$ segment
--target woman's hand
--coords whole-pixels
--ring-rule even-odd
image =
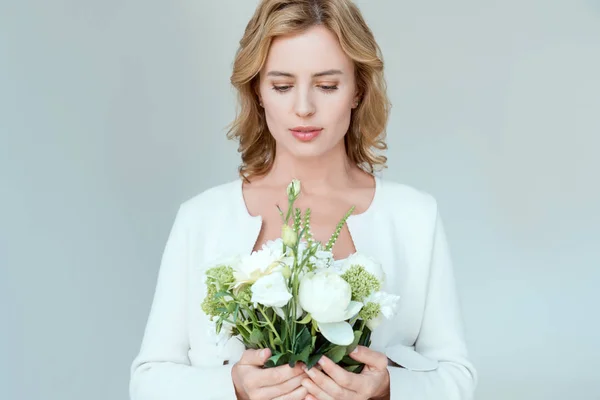
[[[297,364],[294,368],[290,368],[287,364],[278,367],[266,369],[262,368],[271,355],[269,348],[262,350],[245,350],[239,362],[232,367],[232,377],[238,400],[304,400],[308,392],[301,384],[302,380],[306,378],[301,365]]]
[[[309,391],[306,400],[348,400],[385,399],[389,399],[390,393],[390,377],[387,369],[388,361],[386,355],[362,346],[358,346],[355,351],[351,353],[350,357],[365,364],[363,371],[359,374],[346,371],[323,355],[319,361],[323,372],[315,368],[305,371],[310,379],[304,379],[301,384]]]

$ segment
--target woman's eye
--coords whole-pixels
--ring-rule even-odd
[[[272,89],[278,92],[285,92],[289,90],[292,86],[288,85],[274,85]]]
[[[336,85],[320,85],[319,87],[323,90],[327,92],[331,92],[337,90],[338,88],[338,86]]]

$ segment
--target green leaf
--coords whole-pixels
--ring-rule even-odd
[[[309,323],[312,319],[312,318],[310,314],[308,314],[301,320],[296,322],[299,324],[305,324]]]
[[[296,364],[296,362],[301,361],[306,364],[308,363],[311,350],[310,347],[305,347],[302,352],[298,353],[300,354],[295,354],[290,357],[289,365],[292,369]]]
[[[307,347],[309,347],[312,342],[312,336],[311,336],[309,331],[306,326],[303,326],[303,327],[297,335],[296,337],[294,349],[294,353],[298,353],[302,351]]]
[[[342,359],[346,353],[346,347],[348,346],[335,346],[326,353],[325,355],[335,363],[339,363]]]
[[[246,327],[245,326],[242,328],[238,329],[239,332],[242,337],[244,344],[249,343],[250,334],[248,332]]]
[[[362,331],[355,331],[354,334],[354,340],[351,344],[347,346],[346,355],[350,354],[358,345],[358,343],[359,343],[363,333]]]
[[[226,296],[228,296],[233,297],[230,292],[223,291],[219,291],[221,292],[218,292],[213,296],[215,299],[220,298]]]
[[[289,353],[284,353],[281,358],[280,358],[276,364],[276,366],[280,366],[285,364],[288,363],[290,355]]]
[[[362,364],[356,367],[358,368],[353,371],[353,372],[357,374],[360,374],[364,368],[364,366],[366,365]]]
[[[310,369],[317,364],[317,363],[322,356],[322,354],[315,354],[311,356],[310,356],[308,361],[306,364],[307,368]]]
[[[236,307],[234,312],[233,321],[235,323],[237,323],[237,321],[239,310],[239,304],[236,304]]]
[[[360,365],[363,363],[348,357],[350,356],[344,356],[341,361],[340,364],[349,365]]]
[[[365,327],[363,333],[363,334],[360,339],[358,344],[367,347],[369,347],[371,343],[370,336],[371,338],[371,330],[367,327]]]
[[[264,340],[264,336],[261,330],[257,328],[254,328],[251,333],[249,339],[250,343],[258,345],[259,344]]]
[[[356,372],[357,369],[361,367],[361,365],[347,365],[349,366],[345,366],[344,369],[350,372]]]
[[[278,362],[281,357],[284,356],[285,353],[274,353],[267,361],[265,364],[265,367],[268,368],[274,367],[278,365]]]

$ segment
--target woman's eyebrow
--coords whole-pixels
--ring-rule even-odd
[[[340,70],[334,69],[324,71],[312,74],[312,78],[318,77],[336,75],[341,75],[344,73]],[[267,73],[267,76],[282,77],[290,77],[294,79],[295,75],[287,72],[277,71],[271,71]]]

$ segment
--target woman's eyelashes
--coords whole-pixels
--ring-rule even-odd
[[[336,84],[321,84],[315,86],[322,90],[322,91],[326,93],[330,93],[338,89],[338,85]],[[279,93],[284,93],[292,89],[294,85],[279,85],[273,84],[272,89]]]

